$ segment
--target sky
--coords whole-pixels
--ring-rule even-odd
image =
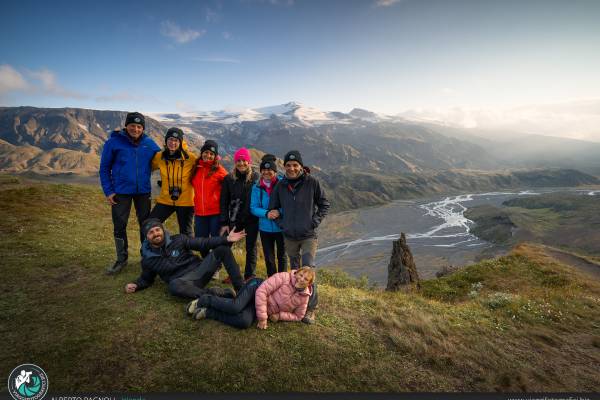
[[[306,0],[108,1],[52,1],[2,0],[0,20],[0,106],[75,107],[152,112],[168,112],[260,107],[295,101],[325,110],[347,112],[356,107],[389,114],[411,113],[434,118],[453,118],[464,125],[474,124],[480,114],[511,115],[511,110],[568,103],[571,111],[573,102],[600,100],[600,1],[422,0]],[[600,141],[600,125],[585,133]],[[597,120],[600,108],[594,111]]]

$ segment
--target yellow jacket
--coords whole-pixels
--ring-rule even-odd
[[[169,160],[165,159],[162,152],[157,152],[152,160],[152,170],[160,169],[161,181],[161,191],[156,203],[175,206],[194,206],[194,189],[191,182],[197,158],[194,154],[187,150],[187,145],[184,140],[182,148],[182,153],[180,158],[175,160]],[[168,189],[180,186],[181,192],[177,200],[172,199]]]

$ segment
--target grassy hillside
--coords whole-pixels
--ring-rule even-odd
[[[8,376],[11,369],[23,362],[37,363],[48,372],[52,391],[77,392],[110,391],[184,391],[188,392],[253,391],[594,391],[600,388],[600,283],[547,256],[542,248],[528,245],[517,247],[509,256],[476,264],[442,279],[424,282],[420,292],[386,293],[368,289],[365,282],[352,281],[341,273],[319,272],[321,310],[316,324],[286,323],[271,324],[267,332],[252,328],[241,332],[213,321],[193,321],[183,316],[184,301],[169,296],[164,284],[157,282],[152,288],[132,295],[123,294],[123,284],[134,279],[139,271],[135,247],[131,250],[130,265],[116,278],[103,275],[104,268],[113,260],[112,229],[109,210],[98,187],[42,184],[27,186],[8,178],[0,180],[0,206],[5,212],[0,222],[3,275],[0,287],[0,376]]]
[[[570,193],[550,193],[535,196],[515,198],[504,202],[502,207],[480,206],[467,210],[465,216],[477,223],[472,232],[483,239],[497,243],[513,245],[523,240],[533,241],[576,251],[587,255],[596,256],[600,255],[600,200],[598,196]]]

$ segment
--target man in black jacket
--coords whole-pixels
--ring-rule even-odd
[[[222,262],[232,279],[232,283],[236,292],[243,284],[239,267],[228,245],[245,237],[245,232],[232,230],[227,236],[204,238],[192,238],[186,235],[178,235],[170,236],[158,219],[147,219],[143,225],[143,231],[146,238],[142,248],[142,272],[139,278],[134,282],[127,284],[125,288],[126,293],[133,293],[146,288],[152,285],[157,274],[168,284],[169,292],[173,295],[186,298],[197,298],[206,293],[205,287]],[[204,259],[193,254],[191,250],[203,251],[213,249]]]
[[[300,153],[296,150],[291,150],[284,156],[285,177],[278,182],[271,194],[267,218],[277,220],[283,232],[285,248],[290,260],[291,269],[297,269],[302,266],[314,266],[314,260],[317,249],[317,229],[323,219],[327,215],[330,205],[318,180],[310,175],[308,168],[304,167]],[[306,323],[314,323],[317,304],[317,288],[316,281],[313,285],[313,292],[306,315],[302,321]]]
[[[285,176],[274,188],[270,198],[268,218],[277,220],[282,229],[285,241],[285,248],[290,259],[291,269],[297,269],[303,265],[313,265],[317,247],[317,229],[323,218],[327,215],[330,205],[318,180],[309,174],[309,170],[304,167],[300,153],[295,149],[286,154],[284,158]]]

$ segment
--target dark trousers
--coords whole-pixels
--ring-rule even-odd
[[[195,237],[215,237],[219,236],[220,224],[220,214],[206,216],[202,216],[194,215],[194,225]],[[206,257],[209,251],[201,251],[201,256]]]
[[[154,207],[150,213],[149,218],[156,218],[163,222],[164,222],[174,213],[176,213],[180,233],[188,236],[192,236],[192,232],[194,212],[194,206],[179,206],[167,205],[159,203],[156,203]]]
[[[260,231],[260,235],[267,272],[269,277],[278,272],[285,272],[287,269],[287,259],[284,242],[283,234],[280,232],[270,232]],[[276,268],[275,259],[275,247],[277,247],[277,264],[278,268]]]
[[[150,213],[151,205],[151,195],[149,194],[130,195],[124,194],[116,194],[114,198],[117,204],[112,206],[112,217],[114,228],[114,237],[116,238],[123,239],[125,244],[124,250],[127,252],[128,245],[127,234],[127,226],[131,209],[131,205],[133,201],[139,226],[140,228],[140,244],[143,242],[144,238],[141,231],[142,222],[147,219]]]
[[[194,216],[195,231],[195,237],[215,237],[219,236],[220,227],[220,215],[216,215],[204,216]]]
[[[255,301],[255,292],[263,281],[263,279],[255,278],[250,280],[240,289],[235,298],[226,298],[214,296],[209,296],[206,316],[210,319],[216,320],[237,328],[244,329],[250,327],[256,318]]]
[[[174,279],[169,282],[169,290],[172,295],[187,298],[198,298],[207,292],[204,289],[209,282],[216,271],[222,263],[225,267],[232,280],[233,287],[237,291],[242,287],[243,283],[241,276],[239,267],[233,255],[229,246],[222,245],[216,248],[205,257],[200,265],[196,268],[179,277]]]
[[[318,297],[317,284],[315,280],[312,285],[313,291],[310,297],[309,298],[308,306],[307,307],[307,311],[311,311],[316,309],[318,305]]]
[[[253,224],[245,226],[246,236],[245,240],[246,254],[246,260],[244,277],[248,278],[255,275],[256,266],[257,260],[257,250],[258,228],[258,224]]]

